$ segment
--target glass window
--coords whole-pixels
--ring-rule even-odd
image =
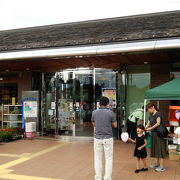
[[[95,85],[96,97],[96,101],[97,103],[102,95],[102,89],[105,88],[116,88],[116,72],[112,71],[114,70],[106,69],[107,70],[103,69],[96,69],[95,74]]]
[[[180,78],[180,63],[173,63],[172,66],[172,70],[170,76],[171,74],[170,78],[172,79],[176,78]]]
[[[149,89],[150,83],[150,73],[149,66],[130,66],[128,67],[127,80],[127,94],[126,109],[127,107],[126,116],[126,120],[130,114],[136,109],[141,108],[144,104],[144,95],[145,91]]]

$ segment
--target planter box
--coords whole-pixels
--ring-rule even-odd
[[[2,139],[2,142],[8,142],[12,141],[12,139]]]

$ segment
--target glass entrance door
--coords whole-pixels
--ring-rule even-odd
[[[48,83],[46,95],[46,118],[45,123],[46,130],[51,133],[57,133],[60,135],[69,135],[93,137],[94,129],[92,125],[91,120],[92,111],[99,108],[99,100],[101,96],[106,94],[111,100],[112,109],[116,114],[116,73],[112,70],[104,69],[100,69],[81,68],[77,69],[69,69],[56,73],[52,78],[47,81]]]
[[[76,115],[75,132],[76,136],[93,136],[94,130],[93,125],[92,127],[91,119],[92,111],[95,109],[94,104],[95,91],[94,90],[94,70],[92,69],[79,69],[75,74],[75,78],[77,82],[76,85]]]
[[[57,121],[58,134],[63,135],[68,135],[72,136],[73,134],[73,129],[75,121],[74,101],[74,92],[75,88],[74,85],[73,72],[69,71],[63,71],[65,72],[61,72],[57,73],[57,83],[56,87],[57,95],[56,93],[57,102],[56,100],[58,108],[57,109],[57,113],[58,123]]]

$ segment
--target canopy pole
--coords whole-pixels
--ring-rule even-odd
[[[159,104],[160,106],[159,101],[158,99],[157,104],[158,110],[159,108]]]
[[[145,127],[146,119],[146,107],[147,99],[144,99],[144,125]]]

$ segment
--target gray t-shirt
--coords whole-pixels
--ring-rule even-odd
[[[114,114],[112,111],[106,108],[101,108],[101,107],[98,109],[93,111],[92,116],[92,122],[96,123],[95,124],[95,138],[98,139],[105,139],[112,138],[113,136],[112,127],[112,123],[117,122]]]

